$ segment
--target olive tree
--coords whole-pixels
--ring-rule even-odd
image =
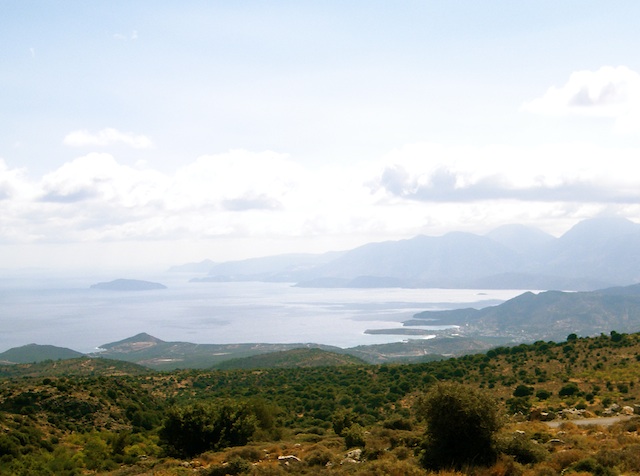
[[[471,465],[489,465],[495,462],[497,455],[495,444],[495,436],[501,425],[501,418],[496,401],[488,394],[464,385],[455,383],[441,383],[434,386],[417,404],[418,416],[426,420],[427,428],[422,447],[421,462],[427,469],[455,468],[459,469]]]
[[[163,426],[160,431],[160,440],[169,455],[184,457],[190,457],[208,450],[217,450],[228,446],[245,445],[251,437],[257,428],[258,420],[248,405],[231,402],[217,403],[207,403],[193,404],[181,407],[176,406],[169,409]]]

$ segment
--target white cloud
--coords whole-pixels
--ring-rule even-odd
[[[613,118],[614,122],[614,131],[621,133],[631,133],[640,131],[640,74],[624,66],[615,67],[605,66],[595,71],[578,71],[571,74],[567,82],[561,87],[551,86],[544,95],[524,104],[521,109],[532,113],[545,115],[564,116],[574,115],[579,116]]]
[[[39,184],[43,193],[41,197],[41,201],[59,201],[66,202],[83,201],[94,197],[103,200],[108,200],[112,204],[119,204],[125,207],[132,207],[144,205],[150,200],[155,199],[163,193],[166,187],[167,179],[160,173],[150,170],[140,170],[118,164],[116,160],[109,154],[93,153],[69,162],[53,172],[44,176]]]
[[[462,147],[425,143],[408,145],[390,153],[379,161],[350,166],[305,167],[285,154],[239,150],[200,157],[172,173],[162,173],[142,164],[136,168],[121,164],[110,154],[94,153],[79,157],[35,180],[29,180],[23,171],[0,164],[0,242],[79,243],[230,239],[253,240],[258,250],[261,242],[298,239],[302,243],[324,237],[340,244],[406,237],[420,233],[439,234],[454,229],[483,232],[501,224],[517,222],[544,227],[547,231],[560,232],[579,220],[605,210],[632,217],[640,213],[640,175],[629,173],[628,166],[640,152],[634,149],[602,149],[586,144],[549,145],[530,149],[500,146]],[[340,248],[338,244],[325,246]]]
[[[66,135],[63,141],[65,145],[73,147],[86,147],[90,146],[105,147],[116,144],[123,144],[136,149],[145,149],[150,148],[154,145],[149,138],[143,135],[135,135],[131,133],[127,133],[121,132],[113,128],[105,128],[93,134],[86,130],[79,130],[73,131]]]
[[[129,35],[124,34],[120,33],[114,33],[112,37],[116,40],[123,41],[130,40],[134,41],[138,39],[138,34],[137,30],[133,30],[131,34]]]
[[[635,149],[605,149],[586,144],[547,145],[529,149],[502,146],[470,147],[444,146],[436,144],[425,143],[407,146],[389,155],[377,180],[371,182],[374,190],[383,190],[391,197],[435,203],[446,203],[479,202],[487,200],[513,200],[527,202],[615,203],[620,204],[636,203],[640,201],[640,179],[634,174],[629,174],[629,165],[635,161],[638,153]]]

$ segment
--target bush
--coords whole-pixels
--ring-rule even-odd
[[[564,386],[559,390],[559,395],[562,396],[571,396],[576,394],[579,393],[579,389],[576,383],[571,382]]]
[[[507,400],[506,403],[508,409],[511,414],[521,413],[525,415],[529,413],[531,408],[531,400],[527,397],[514,397]]]
[[[534,394],[534,388],[529,386],[523,385],[518,385],[514,391],[513,394],[514,397],[526,397]]]
[[[382,426],[387,429],[399,430],[412,431],[412,423],[408,420],[401,417],[398,417],[393,419],[385,421]]]
[[[364,447],[366,443],[365,441],[363,428],[358,424],[356,423],[343,432],[345,441],[347,448],[358,447]]]
[[[252,465],[247,461],[241,458],[234,458],[226,464],[217,466],[211,466],[205,474],[208,476],[221,476],[238,475],[242,474],[247,473],[252,469]]]
[[[331,461],[333,456],[331,452],[327,449],[323,447],[319,447],[309,453],[309,454],[305,459],[306,464],[309,466],[325,466]]]
[[[343,433],[346,429],[350,428],[357,420],[357,416],[351,411],[342,409],[335,413],[332,419],[332,426],[335,433],[340,436],[344,436]]]
[[[591,458],[586,458],[579,461],[572,466],[571,469],[577,472],[587,472],[593,475],[598,476],[615,476],[617,473],[612,469],[604,466],[598,463],[595,459]]]
[[[418,413],[426,420],[427,426],[421,459],[423,466],[430,469],[453,468],[462,468],[469,465],[490,465],[496,461],[497,453],[494,440],[495,434],[501,426],[497,403],[487,394],[460,384],[446,383],[435,386],[418,404]]]
[[[554,453],[551,457],[551,463],[558,471],[562,471],[578,461],[584,458],[586,455],[584,451],[576,449],[569,449],[567,450],[561,451]]]
[[[240,447],[228,452],[226,455],[226,459],[230,461],[231,460],[240,458],[252,462],[258,462],[265,456],[264,452],[257,448],[250,446],[243,446],[245,447]]]
[[[542,389],[537,391],[535,396],[540,400],[546,400],[552,396],[552,392],[547,390]]]
[[[499,450],[504,453],[513,457],[518,463],[525,464],[539,463],[547,459],[549,455],[548,451],[542,446],[535,441],[529,439],[526,435],[520,434],[515,434],[502,439],[499,441],[498,446]]]

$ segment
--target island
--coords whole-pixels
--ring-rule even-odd
[[[119,291],[142,291],[153,290],[168,289],[164,284],[142,280],[128,279],[117,279],[112,281],[97,283],[90,286],[91,289]]]

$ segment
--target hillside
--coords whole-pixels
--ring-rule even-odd
[[[295,368],[312,367],[322,367],[352,365],[366,365],[365,361],[349,355],[330,352],[316,348],[299,348],[278,352],[274,352],[238,359],[234,359],[228,360],[216,365],[215,368],[220,370],[241,369]]]
[[[454,325],[461,326],[459,332],[468,336],[491,336],[510,337],[517,341],[523,342],[539,340],[558,340],[570,333],[576,333],[583,336],[591,336],[609,332],[613,329],[623,332],[637,332],[640,328],[640,284],[624,287],[609,288],[592,292],[578,292],[574,293],[555,291],[542,292],[538,294],[527,292],[496,306],[492,306],[481,309],[462,309],[442,311],[427,311],[416,314],[410,321],[405,322],[405,326],[436,325]]]
[[[40,364],[21,364],[6,367],[32,370],[12,377],[0,377],[0,419],[6,432],[0,436],[0,474],[109,474],[116,475],[161,474],[172,476],[186,473],[199,475],[250,474],[257,476],[293,474],[369,475],[373,474],[432,475],[419,467],[417,457],[425,428],[418,411],[420,398],[438,381],[451,381],[492,394],[508,424],[498,435],[502,457],[492,468],[469,468],[465,473],[480,476],[492,474],[555,475],[574,473],[579,467],[592,468],[586,474],[639,474],[640,466],[636,456],[640,438],[640,421],[625,416],[640,407],[640,385],[636,385],[640,364],[640,334],[611,333],[590,339],[570,335],[560,343],[544,342],[492,349],[485,353],[434,362],[406,365],[355,365],[249,370],[186,370],[163,373],[113,372],[124,363],[95,359],[78,359]],[[168,449],[161,444],[162,427],[177,408],[186,413],[192,408],[242,409],[254,416],[246,421],[256,425],[246,442],[229,448],[225,444],[187,457],[167,456]],[[612,426],[582,427],[571,423],[606,415],[618,416],[620,422]],[[539,422],[549,419],[564,423],[557,429]],[[228,413],[224,421],[238,417],[239,413]],[[193,436],[199,431],[194,419]]]
[[[171,370],[181,368],[209,368],[227,360],[254,356],[309,346],[331,351],[342,352],[341,348],[316,344],[276,344],[254,343],[232,344],[200,344],[185,342],[166,342],[144,333],[116,342],[100,345],[101,351],[91,355],[131,362],[158,370]]]
[[[54,361],[46,360],[41,362],[20,364],[0,365],[0,377],[41,377],[45,376],[49,377],[70,376],[135,376],[148,374],[152,372],[150,369],[136,364],[115,360],[98,358],[82,357]]]
[[[12,348],[4,352],[0,353],[0,364],[37,362],[45,360],[51,360],[70,359],[83,356],[83,354],[71,349],[48,345],[29,344],[24,346]]]

